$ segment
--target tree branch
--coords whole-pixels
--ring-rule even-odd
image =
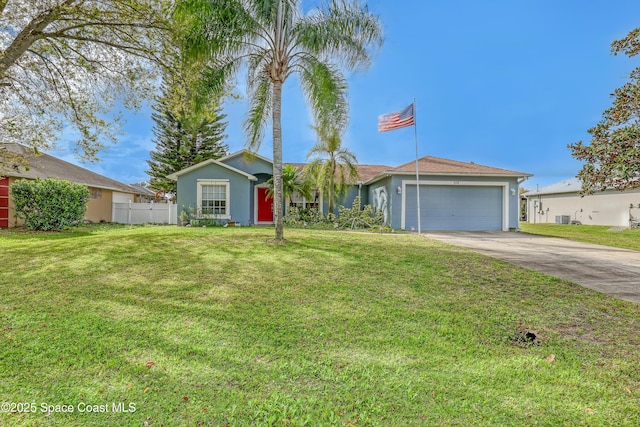
[[[64,39],[89,42],[99,44],[117,49],[136,56],[146,59],[151,59],[156,61],[161,62],[160,58],[144,49],[144,47],[139,47],[121,44],[104,40],[94,38],[79,36],[75,36],[62,34],[58,36],[52,38],[57,39]]]
[[[80,120],[77,114],[76,104],[73,98],[71,89],[67,81],[64,73],[57,66],[57,65],[39,53],[29,49],[28,52],[39,57],[49,74],[53,89],[57,94],[60,99],[66,99],[77,121]],[[59,76],[65,89],[66,95],[61,92],[58,86],[56,74]]]
[[[106,27],[110,28],[121,27],[128,27],[134,29],[149,29],[168,30],[167,25],[160,25],[160,22],[153,22],[148,24],[140,23],[128,23],[105,21],[90,21],[73,25],[56,30],[58,31],[47,33],[43,33],[44,37],[64,35],[65,32],[77,29],[83,29],[89,27]],[[69,19],[69,21],[76,22],[79,20],[77,19]],[[58,19],[58,23],[64,19]]]
[[[3,13],[6,6],[8,2],[8,0],[0,0],[0,15],[1,17]]]
[[[41,38],[42,31],[60,15],[61,11],[72,4],[76,0],[66,0],[57,6],[52,8],[33,18],[16,36],[0,58],[0,79],[2,79],[11,65],[13,65],[26,51],[34,42]],[[5,2],[6,7],[6,0],[0,0]]]

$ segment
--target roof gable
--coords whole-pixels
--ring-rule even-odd
[[[184,175],[193,171],[212,164],[222,167],[241,175],[252,181],[256,181],[258,179],[256,177],[250,174],[221,162],[221,161],[213,159],[209,159],[191,166],[169,175],[166,177],[173,180],[177,180],[179,176]]]
[[[271,160],[258,154],[259,153],[252,152],[246,149],[243,149],[228,155],[217,160],[221,162],[226,163],[228,160],[236,158],[241,155],[245,156],[250,159],[253,158],[257,158],[262,160],[270,164],[274,164]]]
[[[217,160],[234,168],[253,175],[258,174],[266,174],[271,175],[273,171],[273,162],[266,158],[250,151],[245,149],[239,151]]]

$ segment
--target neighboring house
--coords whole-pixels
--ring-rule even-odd
[[[419,159],[421,210],[421,226],[423,230],[513,230],[517,228],[519,207],[519,183],[530,174],[427,156]],[[170,175],[169,178],[177,180],[178,208],[192,208],[204,216],[209,216],[224,221],[232,221],[243,225],[254,224],[269,224],[273,223],[272,200],[267,198],[268,180],[272,175],[272,162],[267,158],[242,150],[221,159],[205,161]],[[383,212],[385,223],[395,229],[416,230],[417,223],[415,161],[394,168],[382,165],[359,165],[360,181],[355,183],[342,204],[349,207],[356,196],[361,195],[362,205],[371,204],[375,209]],[[317,197],[308,201],[296,197],[296,204],[303,206],[321,206],[325,214],[328,204]],[[293,164],[299,168],[305,165]]]
[[[22,145],[14,144],[3,144],[2,148],[25,155],[27,160],[28,170],[14,171],[0,177],[0,228],[13,227],[20,224],[9,196],[9,186],[18,179],[43,179],[50,178],[64,180],[85,185],[89,188],[91,197],[87,204],[86,221],[95,222],[112,222],[112,203],[133,201],[138,192],[134,188],[67,162],[47,154],[34,155],[32,151]]]
[[[640,221],[640,190],[635,190],[618,191],[611,189],[584,196],[579,193],[581,189],[581,182],[576,178],[556,183],[525,194],[527,198],[527,222],[532,223],[568,223],[572,221],[587,225],[600,225],[630,227]]]
[[[135,198],[133,202],[138,203],[147,203],[156,201],[163,202],[167,202],[166,198],[161,197],[161,194],[153,191],[141,185],[137,184],[129,184],[127,185],[136,191]]]

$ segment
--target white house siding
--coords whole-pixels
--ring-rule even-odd
[[[630,214],[636,217],[640,217],[640,191],[636,190],[621,192],[613,190],[608,190],[604,192],[582,197],[577,192],[552,194],[527,195],[527,219],[529,223],[556,223],[556,216],[569,216],[571,220],[576,220],[586,225],[629,226],[630,212],[630,204],[635,205]]]

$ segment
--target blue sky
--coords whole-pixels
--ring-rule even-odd
[[[369,70],[349,76],[350,123],[342,143],[355,153],[360,163],[396,166],[415,159],[414,131],[412,127],[385,133],[377,133],[377,116],[402,109],[416,99],[416,116],[420,156],[429,155],[505,168],[535,174],[523,186],[530,189],[574,176],[581,167],[565,146],[580,140],[590,141],[587,130],[598,122],[602,113],[611,103],[610,94],[627,80],[631,70],[640,64],[640,59],[611,55],[609,44],[640,25],[640,3],[636,0],[535,0],[441,1],[407,0],[401,1],[369,0],[369,8],[380,17],[385,29],[385,42]],[[118,144],[101,153],[102,162],[82,166],[123,182],[145,181],[149,151],[153,149],[151,110],[148,106],[138,112],[125,114],[128,120]],[[310,128],[311,117],[293,77],[285,83],[283,105],[283,150],[285,162],[303,162],[316,137]],[[243,149],[246,139],[242,132],[242,122],[247,107],[243,100],[226,104],[228,144],[231,152]],[[61,141],[60,149],[51,153],[76,163],[65,141]],[[271,137],[268,131],[259,153],[271,159]],[[242,94],[245,79],[240,75],[238,88]],[[314,6],[319,1],[305,1],[305,7]]]

